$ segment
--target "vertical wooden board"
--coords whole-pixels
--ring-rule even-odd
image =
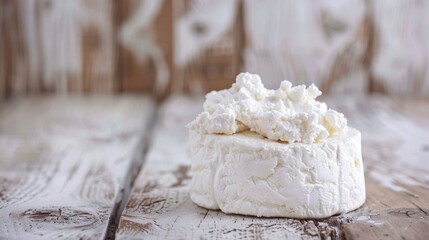
[[[152,111],[152,105],[149,99],[137,97],[99,98],[34,98],[8,102],[0,106],[0,238],[25,239],[105,239],[109,224],[113,221],[124,191],[131,180],[130,171],[140,159],[134,159],[142,148],[141,138],[145,131]]]
[[[295,84],[309,84],[313,83],[322,88],[323,92],[344,92],[356,94],[366,93],[368,86],[368,72],[365,61],[369,42],[372,33],[366,15],[366,8],[365,1],[359,0],[349,0],[338,3],[329,2],[289,1],[263,1],[252,0],[244,2],[244,25],[246,40],[246,45],[244,51],[244,70],[260,74],[266,86],[270,88],[276,88],[281,81],[286,79]]]
[[[82,37],[82,75],[80,80],[83,86],[81,91],[88,92],[111,93],[117,90],[118,85],[115,73],[115,46],[114,31],[113,6],[113,1],[97,0],[87,0],[83,2],[85,9],[90,15],[87,22],[83,28]]]
[[[200,93],[227,88],[233,83],[236,75],[241,71],[242,63],[243,34],[242,27],[242,7],[240,1],[203,1],[183,0],[175,2],[175,34],[174,38],[175,54],[175,74],[176,78],[172,84],[172,91],[182,91],[194,93]]]
[[[118,71],[117,75],[120,81],[120,87],[122,91],[140,92],[144,91],[149,92],[153,92],[159,95],[164,94],[172,76],[171,70],[172,66],[173,48],[172,44],[173,34],[173,8],[172,10],[173,1],[169,0],[157,1],[135,1],[128,0],[118,2],[117,5],[115,24],[117,29],[115,37],[118,45],[117,63]]]
[[[0,99],[7,96],[13,95],[26,94],[28,77],[28,61],[24,44],[24,38],[22,26],[22,21],[20,13],[20,5],[18,1],[0,1],[0,81]]]
[[[42,66],[43,72],[43,89],[64,93],[71,92],[113,92],[115,83],[113,61],[114,63],[114,43],[112,38],[113,32],[112,10],[111,1],[90,0],[69,2],[67,1],[55,1],[48,0],[37,2],[35,11],[39,12],[38,17],[39,30],[38,34],[43,62]],[[33,38],[38,36],[31,35]]]
[[[2,50],[0,54],[0,94],[5,95],[6,90],[9,95],[13,96],[31,93],[36,93],[42,90],[66,93],[71,92],[99,92],[110,93],[115,90],[114,61],[113,20],[111,1],[90,0],[80,1],[57,1],[47,0],[39,1],[30,0],[26,1],[1,1],[1,30],[2,36],[0,46]]]
[[[399,1],[401,0],[387,1],[367,1],[369,6],[369,14],[376,30],[374,37],[374,54],[370,68],[372,74],[374,79],[371,83],[371,91],[385,93],[394,95],[421,96],[429,96],[429,62],[428,58],[429,52],[429,29],[427,25],[429,21],[429,2],[425,1]]]

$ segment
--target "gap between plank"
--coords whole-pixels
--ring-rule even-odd
[[[122,213],[128,201],[132,188],[137,177],[142,168],[146,158],[147,153],[150,148],[152,142],[151,138],[153,135],[154,127],[158,118],[158,113],[159,103],[154,103],[151,107],[148,116],[149,120],[146,125],[143,129],[139,140],[136,148],[134,151],[131,163],[129,167],[126,172],[126,176],[124,180],[123,186],[117,196],[115,200],[115,205],[112,210],[109,220],[108,226],[106,231],[104,235],[104,239],[110,240],[111,239],[115,239],[116,230],[117,230]]]

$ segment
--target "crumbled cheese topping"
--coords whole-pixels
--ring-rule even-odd
[[[231,135],[246,130],[255,132],[269,139],[278,141],[306,143],[310,144],[324,140],[331,136],[344,133],[347,127],[347,121],[343,114],[328,108],[327,104],[314,100],[323,93],[313,84],[306,88],[305,85],[294,86],[288,81],[282,81],[279,88],[275,90],[266,89],[257,74],[241,73],[236,77],[236,81],[229,90],[213,91],[207,94],[203,112],[187,126],[192,130],[204,134],[224,134]]]

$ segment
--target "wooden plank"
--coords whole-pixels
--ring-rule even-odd
[[[89,0],[68,2],[64,1],[41,1],[30,0],[26,1],[0,1],[0,32],[3,37],[0,40],[0,96],[14,96],[38,93],[42,91],[49,91],[65,93],[74,92],[94,92],[111,93],[116,90],[114,58],[113,18],[112,1]]]
[[[371,82],[370,90],[383,93],[399,95],[428,96],[429,92],[429,62],[427,57],[429,54],[429,30],[427,23],[429,20],[429,2],[425,1],[408,1],[395,0],[391,1],[367,1],[368,9],[368,13],[376,31],[373,36],[374,46],[372,59],[372,63],[369,69],[373,78]]]
[[[235,0],[209,1],[175,0],[175,32],[174,39],[175,80],[172,84],[172,91],[182,91],[193,94],[228,88],[233,82],[237,74],[241,71],[242,65],[242,51],[244,47],[244,35],[242,23],[243,19],[242,5],[241,2]],[[217,17],[222,15],[222,21]]]
[[[365,62],[368,47],[372,34],[366,11],[366,2],[359,0],[348,0],[335,4],[323,1],[311,2],[287,0],[283,1],[263,1],[252,0],[244,2],[244,27],[246,39],[244,53],[244,70],[260,74],[267,88],[276,88],[281,81],[286,79],[295,84],[309,84],[314,83],[321,88],[324,93],[330,92],[365,93],[368,87],[368,69]]]
[[[0,35],[2,36],[0,39],[0,99],[12,95],[19,95],[26,92],[28,75],[28,58],[24,44],[24,35],[21,22],[19,7],[20,5],[18,1],[0,1]]]
[[[23,8],[35,8],[30,10],[38,12],[37,18],[33,19],[37,24],[37,31],[27,37],[32,40],[38,37],[39,46],[41,50],[39,54],[44,63],[40,65],[43,73],[42,84],[43,89],[62,93],[75,92],[101,92],[108,93],[113,92],[115,86],[114,65],[114,52],[112,11],[112,5],[111,1],[89,0],[85,1],[75,1],[71,2],[61,1],[48,1],[42,2],[38,1],[36,5],[28,1],[23,4]],[[30,17],[23,14],[23,18]]]
[[[139,175],[132,190],[130,198],[121,218],[119,227],[116,233],[118,239],[284,239],[292,238],[313,239],[343,238],[352,239],[375,239],[384,238],[427,239],[429,226],[429,187],[429,171],[427,161],[429,145],[427,134],[429,134],[429,101],[395,100],[378,97],[371,97],[367,99],[337,98],[327,98],[328,103],[333,107],[344,112],[349,120],[349,124],[361,130],[363,135],[362,148],[366,174],[367,200],[364,206],[357,211],[321,220],[301,220],[282,218],[261,218],[238,215],[228,215],[218,211],[207,210],[194,205],[188,196],[189,172],[190,162],[187,152],[187,132],[184,125],[193,119],[197,113],[201,111],[202,99],[192,99],[178,98],[172,99],[164,105],[160,115],[159,124],[156,128],[152,146],[142,171]],[[410,111],[411,107],[419,111]]]
[[[91,97],[83,98],[76,97],[72,98],[35,98],[11,101],[0,106],[0,238],[15,239],[100,239],[107,237],[108,225],[114,222],[116,212],[125,192],[131,183],[131,170],[138,164],[137,153],[141,152],[142,147],[141,138],[146,130],[146,125],[153,109],[149,99],[140,97]]]
[[[86,21],[82,28],[81,43],[82,47],[82,70],[80,78],[81,89],[74,89],[79,92],[102,93],[111,93],[119,89],[116,77],[115,56],[115,42],[113,12],[113,1],[95,0],[82,1],[82,7],[88,14]],[[72,85],[69,90],[73,91]]]
[[[120,81],[120,88],[122,91],[135,92],[152,92],[159,96],[165,94],[172,77],[173,41],[173,1],[169,0],[159,1],[137,1],[125,0],[116,3],[115,22],[117,30],[117,58],[118,78]]]
[[[344,235],[347,239],[429,239],[429,166],[428,162],[429,156],[429,124],[427,120],[429,116],[429,100],[391,99],[379,96],[357,101],[337,101],[333,100],[331,105],[344,112],[349,120],[349,124],[362,130],[362,148],[366,173],[367,200],[364,206],[355,212],[348,214],[343,218],[353,220],[344,222],[342,228]]]

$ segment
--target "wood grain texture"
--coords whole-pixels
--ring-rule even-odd
[[[348,239],[429,239],[429,233],[429,141],[429,124],[427,120],[429,116],[429,100],[416,100],[400,98],[392,99],[379,96],[357,101],[331,101],[331,105],[344,112],[350,124],[362,131],[362,149],[365,168],[367,192],[367,200],[364,206],[353,213],[348,214],[347,218],[352,218],[351,222],[345,222],[342,226],[344,236]]]
[[[0,99],[8,96],[14,93],[18,95],[26,92],[28,75],[28,66],[29,62],[27,54],[24,47],[24,34],[22,26],[22,20],[20,17],[20,5],[18,1],[0,1],[0,35],[3,37],[0,37]]]
[[[165,94],[173,76],[172,72],[173,66],[173,1],[169,0],[159,1],[137,1],[125,0],[116,2],[115,17],[115,25],[117,29],[116,36],[117,40],[117,57],[118,79],[120,82],[120,90],[134,92],[140,91],[151,92],[158,96]]]
[[[78,92],[95,92],[110,93],[116,90],[116,84],[114,60],[114,33],[111,1],[89,0],[82,1],[22,0],[15,1],[0,1],[0,30],[2,37],[0,41],[0,96],[16,96],[33,94],[45,91],[61,93]]]
[[[87,0],[82,2],[83,7],[88,15],[86,20],[82,28],[81,42],[82,48],[82,70],[77,84],[83,85],[76,89],[77,92],[96,93],[112,93],[118,90],[118,84],[116,76],[116,72],[115,59],[116,55],[115,50],[115,39],[113,11],[114,4],[112,1],[98,0]]]
[[[200,93],[229,86],[238,72],[248,71],[260,74],[269,88],[275,87],[283,78],[298,84],[316,83],[324,92],[358,94],[374,92],[392,95],[429,96],[429,32],[427,24],[429,20],[429,3],[421,0],[384,0],[374,1],[364,0],[324,1],[313,3],[307,1],[279,0],[264,1],[250,0],[220,0],[216,1],[194,0],[168,0],[150,1],[128,0],[121,1],[87,0],[72,1],[62,0],[0,0],[0,69],[0,98],[46,92],[71,93],[90,93],[95,92],[110,93],[118,91],[149,92],[162,97],[172,92]]]
[[[109,223],[113,222],[113,218],[131,177],[128,173],[136,164],[135,154],[142,148],[141,138],[149,117],[152,112],[152,105],[148,98],[134,97],[95,97],[51,98],[35,98],[12,101],[0,105],[0,238],[15,239],[100,239],[105,238]]]
[[[242,69],[242,51],[244,47],[243,10],[241,2],[236,0],[206,1],[181,0],[175,2],[175,30],[174,41],[175,78],[172,84],[172,91],[176,92],[181,91],[188,93],[199,94],[213,90],[219,90],[229,87],[234,81],[236,76]]]
[[[371,82],[371,90],[389,94],[401,95],[428,96],[429,92],[429,30],[428,26],[429,18],[429,2],[416,0],[408,1],[395,0],[391,1],[382,0],[380,1],[367,1],[368,14],[374,26],[375,31],[372,37],[374,38],[374,46],[371,66],[369,70],[373,78]]]
[[[321,88],[323,92],[337,92],[355,94],[366,93],[368,84],[368,71],[365,65],[366,52],[372,34],[366,14],[366,2],[361,0],[348,0],[340,2],[318,2],[279,0],[265,1],[252,0],[244,2],[244,14],[245,48],[243,53],[244,57],[244,70],[260,74],[266,86],[270,88],[276,88],[281,81],[286,79],[295,84],[315,84]]]
[[[381,97],[372,97],[358,99],[344,98],[325,98],[331,106],[345,113],[350,125],[356,127],[363,132],[362,149],[366,174],[367,200],[364,206],[356,211],[322,220],[301,220],[282,218],[261,218],[246,216],[225,214],[219,211],[208,210],[198,207],[189,199],[188,192],[190,160],[187,153],[187,131],[183,125],[192,120],[201,110],[202,99],[173,98],[163,106],[153,142],[142,171],[139,175],[132,190],[130,198],[121,218],[119,227],[116,233],[117,239],[302,239],[377,239],[384,238],[411,239],[427,239],[429,226],[428,214],[429,210],[428,168],[429,140],[426,136],[429,132],[429,124],[426,120],[429,115],[429,100],[394,100]],[[410,111],[411,106],[419,111]]]

